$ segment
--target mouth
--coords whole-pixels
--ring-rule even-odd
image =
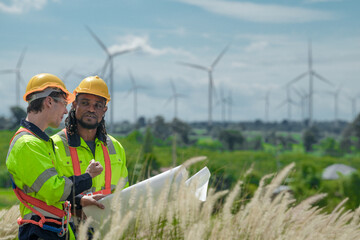
[[[85,114],[84,117],[90,119],[97,119],[97,116],[93,114]]]

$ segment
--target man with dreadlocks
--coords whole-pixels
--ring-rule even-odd
[[[94,159],[99,162],[104,167],[104,171],[99,175],[93,179],[92,189],[82,194],[111,194],[114,190],[120,179],[125,179],[125,187],[129,186],[127,181],[128,173],[126,166],[126,159],[124,149],[120,143],[106,132],[104,116],[107,110],[107,103],[111,100],[106,83],[102,79],[97,76],[91,76],[82,80],[78,87],[73,91],[76,98],[68,115],[65,121],[65,129],[51,137],[58,147],[62,162],[62,169],[65,176],[79,175],[83,173],[91,160]],[[82,206],[77,206],[79,210]]]
[[[83,174],[75,176],[71,175],[64,176],[59,163],[60,157],[57,151],[57,147],[45,132],[48,127],[58,128],[64,115],[68,112],[66,108],[68,103],[73,101],[74,97],[66,88],[64,83],[57,76],[47,73],[40,73],[31,78],[27,85],[23,98],[28,103],[26,119],[22,119],[20,126],[11,141],[6,161],[6,165],[9,172],[15,194],[20,202],[20,212],[21,216],[18,220],[19,228],[18,239],[75,239],[71,218],[69,201],[75,204],[85,206],[94,204],[103,208],[97,201],[99,197],[87,196],[77,200],[74,197],[92,186],[92,179],[103,171],[103,167],[97,162],[93,161],[85,166]]]

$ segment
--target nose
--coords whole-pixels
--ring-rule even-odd
[[[95,104],[89,104],[89,111],[91,112],[95,112]]]

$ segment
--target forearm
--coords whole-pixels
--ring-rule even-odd
[[[78,195],[83,192],[91,188],[92,184],[92,179],[88,173],[87,173],[77,176],[72,176],[68,178],[73,182],[73,187],[72,185],[71,191],[67,199],[72,201],[74,197],[74,196]]]
[[[83,195],[79,194],[91,188],[92,184],[92,179],[88,173],[83,174],[78,176],[72,176],[68,178],[73,182],[73,186],[71,190],[71,192],[68,197],[67,200],[70,201],[71,205],[77,209],[81,209],[80,201],[83,196]]]

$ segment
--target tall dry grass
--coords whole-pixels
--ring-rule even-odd
[[[345,211],[342,206],[345,200],[330,214],[324,212],[312,205],[327,195],[321,194],[308,198],[297,205],[289,192],[283,192],[274,197],[274,190],[283,183],[288,174],[292,171],[294,163],[283,169],[279,174],[264,176],[261,181],[259,187],[254,196],[248,203],[238,206],[240,193],[243,185],[240,180],[231,191],[214,192],[214,189],[209,189],[207,202],[199,202],[183,183],[178,189],[166,189],[156,202],[152,202],[150,195],[143,206],[135,211],[126,212],[122,216],[120,209],[112,208],[113,215],[108,217],[111,225],[110,230],[106,232],[96,231],[93,239],[209,239],[264,239],[268,240],[275,239],[307,239],[327,239],[360,239],[359,219],[360,215],[360,209],[353,211]],[[85,229],[91,222],[91,217],[80,228],[80,234],[79,239],[86,239]],[[218,200],[225,196],[225,201],[219,207]]]
[[[8,209],[4,209],[0,211],[0,239],[5,240],[9,240],[14,239],[17,237],[18,231],[18,226],[17,221],[18,217],[20,217],[19,209],[19,205],[15,205]]]
[[[164,190],[156,202],[151,202],[151,192],[142,207],[132,211],[120,211],[119,204],[114,203],[112,207],[112,213],[109,217],[110,230],[105,232],[99,230],[95,231],[93,239],[195,239],[257,239],[275,240],[287,239],[304,240],[339,239],[343,240],[360,239],[359,221],[360,217],[360,208],[350,211],[343,208],[346,199],[336,207],[331,214],[325,213],[313,204],[326,196],[326,194],[315,195],[298,204],[297,205],[289,192],[282,192],[274,197],[273,192],[279,185],[283,184],[285,179],[293,169],[294,163],[284,168],[278,175],[267,175],[262,178],[259,187],[251,201],[246,202],[239,198],[243,185],[240,180],[232,190],[217,192],[213,189],[209,188],[207,202],[199,202],[184,183],[175,189],[170,187]],[[16,219],[18,215],[18,205],[9,210],[0,212],[0,239],[14,239],[17,233]],[[78,230],[78,239],[87,239],[87,230],[91,222],[91,216]]]

